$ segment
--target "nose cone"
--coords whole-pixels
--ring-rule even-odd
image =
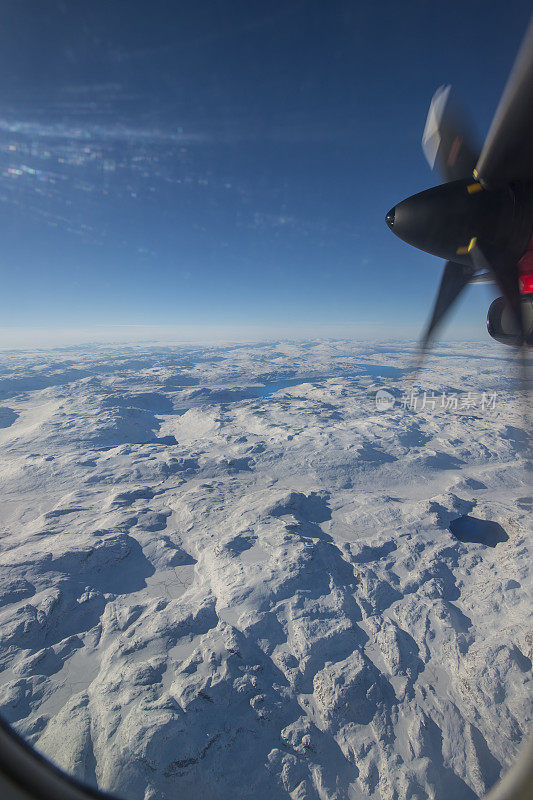
[[[446,206],[447,198],[443,198],[433,189],[412,196],[396,204],[386,215],[386,222],[390,230],[403,241],[422,250],[439,254],[441,237],[448,238],[447,232],[450,227],[457,227],[449,225],[450,211]],[[452,207],[452,213],[454,207],[452,201],[447,205]],[[453,248],[454,253],[458,245]],[[459,244],[463,243],[462,237]],[[452,235],[454,241],[456,236]]]
[[[421,241],[431,221],[428,217],[428,203],[425,198],[420,195],[416,195],[402,201],[394,206],[386,215],[386,222],[390,230],[397,236],[404,241],[415,246],[420,247]]]
[[[390,230],[403,241],[421,250],[446,259],[471,265],[471,257],[468,253],[468,245],[474,237],[487,237],[491,242],[502,241],[502,245],[506,247],[514,219],[511,195],[503,190],[470,192],[470,185],[467,179],[437,186],[411,196],[396,204],[386,215],[386,222]]]

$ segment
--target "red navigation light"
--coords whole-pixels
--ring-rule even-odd
[[[519,281],[519,285],[521,294],[533,294],[533,274],[524,274],[520,276]]]
[[[519,276],[519,288],[521,294],[533,294],[533,235],[530,239],[526,250],[518,262]]]

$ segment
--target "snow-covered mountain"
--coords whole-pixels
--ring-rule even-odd
[[[75,776],[132,800],[339,799],[475,798],[489,787],[516,756],[532,717],[531,655],[533,640],[530,594],[531,504],[523,464],[524,431],[508,353],[492,345],[440,345],[415,385],[408,381],[409,346],[397,342],[374,346],[345,341],[214,346],[99,346],[36,352],[5,352],[0,359],[0,713],[42,752]],[[376,409],[377,389],[389,391],[389,408]]]

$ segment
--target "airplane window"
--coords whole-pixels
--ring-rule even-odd
[[[529,4],[433,6],[292,0],[221,2],[6,0],[0,10],[0,233],[0,797],[82,798],[97,790],[127,800],[255,798],[321,800],[472,800],[493,790],[509,800],[531,780],[520,754],[527,743],[532,717],[530,373],[533,338],[533,160],[533,41]],[[41,756],[77,782],[64,783]],[[519,776],[496,788],[514,764]]]

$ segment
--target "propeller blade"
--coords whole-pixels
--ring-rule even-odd
[[[505,251],[501,252],[497,251],[488,244],[477,240],[470,254],[473,263],[476,270],[490,270],[503,295],[510,310],[518,331],[524,340],[525,334],[519,282],[519,271],[517,259],[513,254]]]
[[[513,181],[525,181],[533,179],[533,149],[531,144],[533,139],[533,18],[530,23],[496,112],[476,167],[476,177],[487,186],[493,187],[506,185]]]
[[[437,329],[439,328],[444,318],[464,288],[471,280],[475,271],[473,267],[448,261],[445,265],[438,293],[433,310],[431,319],[424,335],[421,341],[421,347],[424,352],[426,350]]]
[[[437,90],[432,99],[430,106],[422,139],[422,147],[427,160],[432,170],[437,162],[440,172],[447,182],[471,177],[479,155],[479,149],[474,143],[475,139],[466,115],[455,99],[450,96],[451,86],[442,86]]]

